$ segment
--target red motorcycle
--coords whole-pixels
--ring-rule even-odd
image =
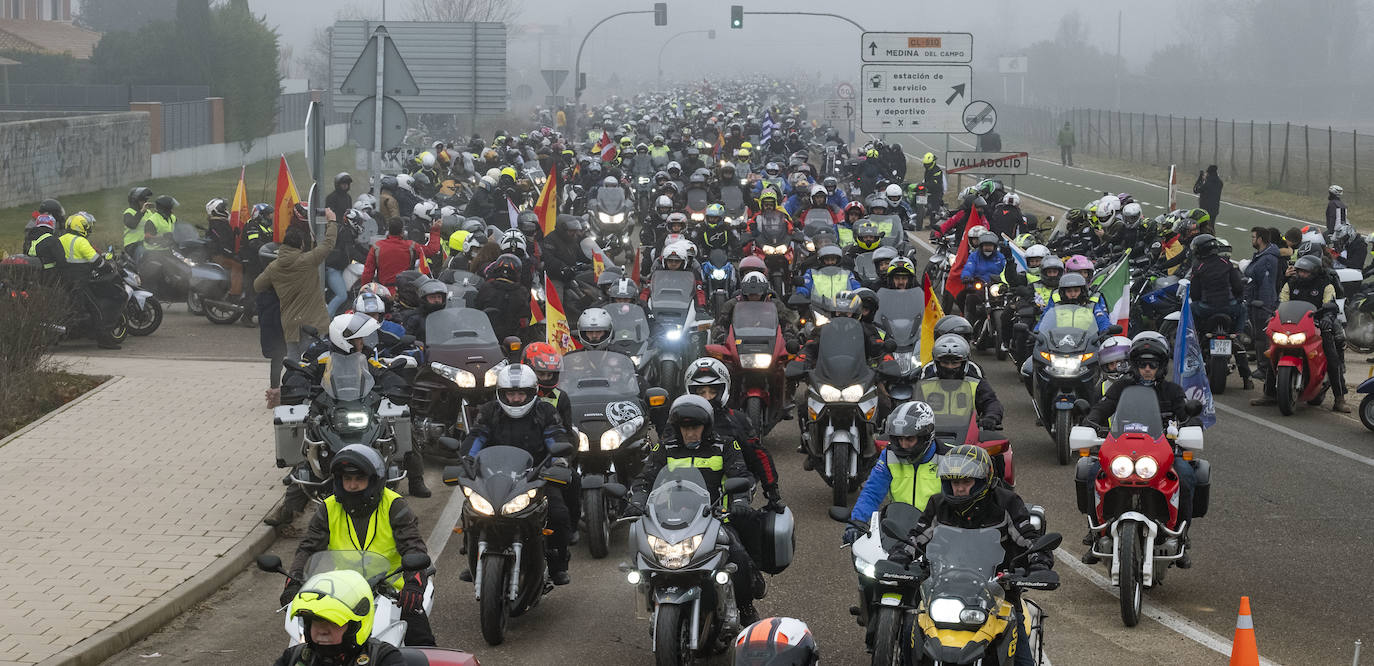
[[[740,301],[735,304],[731,327],[723,344],[707,344],[706,353],[730,366],[732,380],[730,405],[743,410],[752,428],[763,438],[782,417],[785,408],[786,382],[784,374],[787,359],[796,349],[788,349],[784,342],[774,303],[767,301]]]
[[[1270,341],[1269,349],[1265,352],[1275,370],[1277,401],[1280,413],[1286,416],[1293,414],[1298,400],[1319,405],[1325,386],[1327,366],[1320,333],[1315,318],[1319,312],[1317,307],[1305,301],[1288,301],[1280,305],[1266,327],[1265,335]]]
[[[1118,586],[1122,620],[1126,626],[1135,626],[1139,620],[1144,590],[1162,583],[1166,569],[1185,554],[1184,536],[1187,526],[1178,523],[1179,479],[1173,470],[1176,443],[1182,458],[1194,466],[1197,480],[1193,500],[1193,519],[1203,517],[1207,511],[1210,483],[1210,468],[1207,461],[1194,460],[1194,453],[1203,449],[1202,427],[1193,426],[1179,428],[1173,445],[1164,426],[1154,390],[1141,386],[1131,386],[1123,391],[1105,440],[1089,427],[1074,427],[1070,435],[1071,446],[1080,453],[1075,482],[1078,509],[1089,517],[1090,528],[1095,537],[1090,553],[1107,561],[1112,584]],[[1190,404],[1190,411],[1200,411],[1200,405]]]

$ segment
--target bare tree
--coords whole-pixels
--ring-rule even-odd
[[[498,22],[510,24],[519,18],[522,12],[522,0],[412,0],[410,4],[410,19],[420,21],[467,22]]]
[[[294,57],[314,88],[322,88],[326,86],[328,79],[330,44],[329,26],[316,28],[308,47]],[[378,18],[376,14],[351,3],[338,10],[335,14],[335,21]]]

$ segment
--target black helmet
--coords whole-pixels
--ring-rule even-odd
[[[972,337],[974,331],[968,320],[961,316],[957,315],[945,315],[938,320],[935,325],[933,331],[933,336],[935,340],[946,334],[955,334],[968,340]]]
[[[867,287],[862,287],[852,292],[859,298],[861,309],[868,309],[868,314],[863,316],[861,311],[861,318],[867,321],[871,321],[878,311],[879,305],[879,300],[877,294]]]
[[[334,180],[334,184],[336,187],[341,184],[346,183],[351,184],[353,180],[351,175],[346,172],[341,172],[335,176]]]
[[[1294,270],[1304,270],[1309,272],[1315,274],[1321,271],[1323,267],[1321,259],[1314,255],[1305,255],[1298,258],[1294,265]]]
[[[169,195],[160,195],[154,201],[155,207],[160,210],[171,210],[178,204],[175,198]]]
[[[1194,256],[1199,258],[1210,256],[1216,254],[1220,244],[1215,236],[1203,233],[1194,237],[1190,244],[1191,250]]]
[[[1151,360],[1158,362],[1161,368],[1167,364],[1169,356],[1169,348],[1162,335],[1150,335],[1140,334],[1131,342],[1128,358],[1133,368],[1142,361]]]
[[[335,497],[351,517],[370,516],[379,504],[384,486],[383,471],[385,464],[380,455],[370,447],[356,444],[344,447],[336,454],[329,467]],[[343,473],[360,473],[368,476],[368,485],[363,491],[349,492],[343,488]]]
[[[937,473],[940,479],[946,505],[960,514],[965,514],[977,504],[991,490],[992,476],[992,464],[990,456],[986,450],[978,446],[967,444],[954,447],[939,458]],[[956,480],[971,480],[975,483],[967,496],[956,496],[952,491],[952,483]]]
[[[712,428],[714,415],[712,406],[705,398],[692,394],[679,396],[671,406],[667,422],[676,430],[683,425],[704,425],[708,433]]]
[[[380,182],[380,189],[384,191],[395,191],[398,186],[398,181],[396,177],[391,175],[381,177]]]
[[[131,207],[136,208],[140,207],[153,196],[153,192],[150,188],[143,186],[139,186],[131,189],[128,195],[128,201]]]
[[[59,229],[65,224],[65,212],[60,202],[54,199],[45,199],[40,204],[38,208],[38,213],[51,215],[55,220]]]

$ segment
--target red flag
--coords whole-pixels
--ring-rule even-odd
[[[530,319],[531,323],[537,323],[545,320],[542,306],[539,303],[535,296],[535,292],[531,289],[530,302],[530,308],[531,314]]]
[[[607,143],[601,150],[601,158],[602,162],[609,163],[614,161],[618,155],[618,147],[613,143]]]
[[[545,290],[546,310],[545,314],[546,334],[546,342],[554,347],[561,353],[565,354],[578,348],[578,343],[573,337],[560,299],[551,280],[545,274]]]
[[[634,253],[633,264],[631,268],[631,278],[635,283],[636,285],[640,284],[641,270],[642,246],[637,246]]]
[[[559,170],[555,168],[550,173],[536,203],[534,210],[538,217],[544,236],[548,236],[554,231],[557,215],[557,182]]]
[[[967,230],[971,229],[975,226],[985,226],[981,215],[976,206],[970,209],[969,218],[964,228],[965,232],[961,235],[960,244],[955,258],[951,265],[950,272],[945,285],[945,290],[952,298],[956,298],[964,287],[963,283],[960,277],[968,258],[970,249]]]
[[[282,243],[285,231],[292,221],[294,207],[300,200],[290,174],[289,167],[286,159],[283,154],[280,163],[276,189],[276,195],[274,200],[275,210],[273,229],[274,242]]]

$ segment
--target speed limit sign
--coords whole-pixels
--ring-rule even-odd
[[[849,82],[839,83],[836,89],[836,94],[839,99],[854,99],[854,88]]]

